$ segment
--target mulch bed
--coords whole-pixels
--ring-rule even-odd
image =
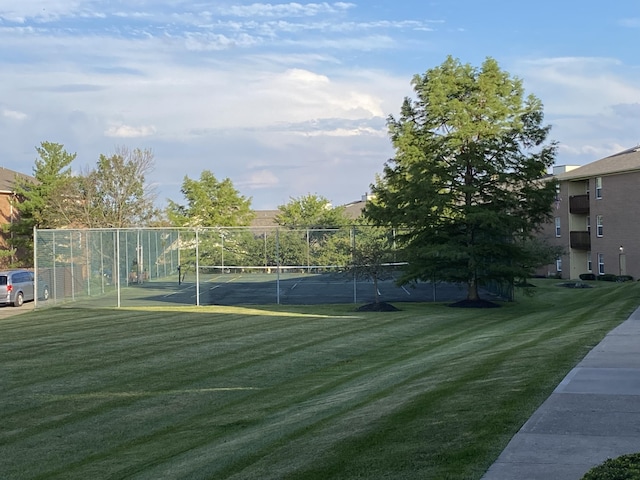
[[[384,302],[379,302],[377,303],[371,303],[363,305],[357,308],[357,311],[382,312],[386,312],[399,311],[401,310],[392,305],[388,303]]]

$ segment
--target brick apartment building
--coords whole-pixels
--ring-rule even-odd
[[[8,235],[4,230],[6,225],[9,225],[19,218],[19,213],[15,207],[15,180],[17,176],[32,181],[36,180],[32,177],[0,166],[0,249],[7,250]],[[0,265],[11,259],[4,259],[0,258]]]
[[[555,167],[553,174],[560,183],[553,212],[553,221],[545,227],[543,234],[552,244],[562,246],[565,252],[554,264],[546,267],[544,274],[569,279],[578,279],[582,273],[625,275],[630,275],[636,280],[640,279],[640,145],[580,167]]]

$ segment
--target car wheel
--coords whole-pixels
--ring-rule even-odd
[[[42,300],[46,301],[47,300],[49,299],[49,290],[47,286],[46,285],[43,289],[42,294]]]
[[[16,296],[13,304],[15,307],[19,307],[23,305],[24,302],[23,295],[20,291]]]

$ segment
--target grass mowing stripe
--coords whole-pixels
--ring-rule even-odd
[[[50,428],[57,422],[67,422],[85,417],[94,413],[109,405],[114,406],[121,405],[127,401],[134,401],[138,397],[147,397],[156,394],[157,387],[152,391],[137,395],[134,392],[131,394],[115,392],[111,396],[106,393],[102,395],[92,395],[72,394],[68,397],[79,399],[78,398],[94,399],[98,405],[94,406],[90,409],[85,408],[78,409],[72,414],[54,416],[53,424],[38,425],[37,429]],[[34,413],[32,404],[25,412],[25,416],[30,416]],[[15,415],[15,412],[11,412],[14,419],[15,424],[25,420]],[[27,435],[34,432],[26,432],[21,430],[19,433],[22,435]],[[64,396],[59,396],[60,403],[64,404]],[[304,348],[304,345],[296,345],[296,349]],[[103,386],[103,390],[109,389],[110,385]],[[109,377],[115,378],[119,375],[110,374]],[[172,384],[172,388],[178,388],[180,387]],[[145,378],[146,381],[153,384],[153,382],[149,382],[149,378]],[[258,361],[264,361],[264,358],[259,358]],[[176,369],[175,364],[171,368]],[[102,402],[97,402],[97,400],[102,400]],[[199,361],[203,361],[202,357]],[[229,368],[227,365],[225,368]],[[357,328],[361,329],[362,327]]]
[[[331,408],[335,409],[330,400],[324,400],[315,398],[312,407],[318,410],[323,410],[327,405]],[[298,414],[294,427],[294,432],[301,429],[307,429],[310,425],[304,423],[304,419]],[[370,390],[376,379],[363,379],[363,372],[360,372],[357,378],[359,384],[368,385]],[[351,385],[344,388],[344,390],[351,393],[364,391],[365,389],[358,385]],[[279,429],[281,435],[283,432],[282,421],[281,417],[282,413],[280,410],[276,410],[277,415],[274,421],[279,424]],[[207,455],[206,465],[213,461],[219,466],[224,463],[215,455],[211,459],[211,455]],[[236,441],[233,452],[228,453],[224,456],[226,461],[228,461],[233,457],[233,453],[238,449],[238,444]],[[292,401],[303,408],[305,402],[301,398],[297,399],[289,399],[290,403]],[[371,370],[378,370],[378,377],[384,374],[382,367],[378,365],[374,365]],[[256,446],[255,437],[257,435],[252,434],[248,437],[253,444],[254,451],[253,455],[256,455],[255,450]],[[269,411],[259,412],[259,416],[270,418],[271,408]],[[404,370],[403,374],[406,374],[408,369],[406,364],[402,366]],[[216,445],[215,452],[221,452],[220,445]],[[285,410],[284,415],[288,418],[290,412]],[[127,445],[126,450],[132,449],[133,445]],[[253,424],[253,422],[245,422],[248,427]],[[356,403],[354,402],[349,402],[347,398],[342,399],[348,403]],[[190,446],[186,451],[190,451],[195,446]],[[268,400],[265,401],[263,396],[262,403],[269,403]],[[370,399],[366,399],[365,404],[373,400]],[[278,409],[283,408],[283,406],[278,406]],[[192,459],[189,463],[195,463]],[[394,388],[393,387],[385,387],[388,389]],[[167,451],[163,449],[163,454]],[[420,361],[416,363],[425,363]],[[263,426],[259,426],[259,428],[264,428]],[[344,397],[348,397],[344,393]],[[335,415],[333,412],[331,415]],[[168,457],[172,459],[174,457]],[[210,466],[208,472],[211,468]]]
[[[496,366],[504,362],[508,357],[512,356],[522,348],[531,348],[536,346],[548,336],[553,336],[554,333],[541,335],[537,340],[531,341],[525,341],[520,345],[512,345],[508,350],[500,351],[500,354],[489,357],[483,357],[482,361],[477,363],[488,363],[491,367],[491,371]],[[371,410],[381,415],[393,416],[395,410],[389,410],[381,407],[380,403],[388,399],[394,393],[401,396],[405,393],[395,391],[400,385],[393,386],[395,387],[370,398],[362,405],[353,406],[358,410],[372,402]],[[283,478],[279,476],[285,473],[281,471],[275,474],[273,464],[267,468],[264,468],[259,472],[260,478]],[[466,376],[460,379],[457,383],[470,383],[476,380],[478,364],[473,370],[469,371]],[[253,463],[258,463],[257,459],[260,457],[267,458],[273,458],[273,452],[259,452],[254,455],[256,461]],[[336,471],[328,471],[324,470],[317,478],[334,478]],[[351,436],[355,433],[354,422],[350,421],[345,423],[348,427]],[[402,410],[406,406],[401,402],[394,402],[393,404],[396,409]],[[314,442],[315,447],[312,453],[316,460],[319,454],[317,446],[318,442]],[[414,398],[410,395],[406,395],[405,403],[411,403]],[[441,386],[446,384],[452,380],[443,380],[437,383]],[[371,425],[362,425],[363,430],[371,429]],[[308,478],[309,472],[305,472],[300,478]],[[437,389],[430,391],[430,396],[435,396]],[[366,418],[375,418],[375,415],[367,414]],[[409,383],[415,379],[409,379],[402,384]],[[492,348],[497,345],[488,345],[484,348]],[[451,389],[446,389],[447,394],[451,394]],[[421,384],[421,390],[428,390]],[[318,432],[313,432],[315,437],[319,436]],[[304,443],[304,439],[299,439],[299,443]],[[342,464],[338,467],[342,470]]]
[[[76,345],[72,342],[66,353],[71,354],[76,350],[80,351],[89,363],[94,359],[104,365],[103,357],[107,355],[116,357],[128,355],[127,361],[134,357],[143,361],[143,356],[148,349],[158,355],[166,355],[170,352],[175,341],[176,331],[180,332],[178,344],[190,343],[192,349],[198,342],[186,337],[185,332],[192,328],[192,321],[187,319],[188,323],[178,326],[173,322],[173,329],[164,332],[172,338],[155,337],[157,330],[154,325],[154,334],[147,333],[142,342],[138,335],[132,336],[129,330],[130,325],[120,325],[124,331],[114,340],[98,338],[91,343],[96,350],[94,351],[85,344],[81,345]],[[219,344],[223,344],[224,338],[220,338],[220,332],[219,325],[211,323],[206,325],[199,325],[192,336],[205,338],[200,343],[208,342],[211,335],[216,335]],[[278,327],[272,320],[269,324],[269,335],[274,336]],[[60,337],[56,337],[55,344],[64,344],[64,334]],[[58,362],[64,370],[64,372],[68,372],[68,365],[64,362]],[[154,344],[169,345],[162,351],[156,348]],[[37,360],[41,361],[46,350],[41,352]],[[244,327],[244,336],[252,334]],[[81,368],[93,368],[89,365],[83,363]],[[12,360],[18,360],[22,357],[12,356]],[[263,324],[258,331],[265,332]],[[159,338],[154,341],[146,341],[150,338]],[[113,349],[109,348],[110,345],[116,345]],[[49,371],[48,378],[52,379]],[[182,348],[181,344],[176,348]],[[235,331],[239,330],[237,325]],[[202,331],[205,327],[207,331]],[[197,316],[193,313],[192,317]]]
[[[464,311],[436,305],[402,305],[403,311],[390,314],[353,314],[351,306],[323,306],[323,320],[319,320],[318,307],[277,307],[257,318],[251,314],[224,315],[228,329],[216,341],[241,343],[242,347],[208,355],[206,348],[188,349],[197,329],[188,332],[174,312],[153,311],[162,331],[175,322],[175,337],[184,341],[184,353],[154,364],[154,375],[138,377],[139,390],[127,390],[128,377],[108,385],[114,394],[139,391],[141,395],[121,396],[85,418],[71,418],[73,411],[99,399],[106,389],[89,391],[89,397],[61,397],[54,412],[50,401],[35,413],[42,419],[62,414],[66,405],[71,417],[36,434],[0,445],[0,476],[4,478],[266,478],[331,478],[325,474],[337,470],[337,478],[477,478],[510,435],[581,355],[635,306],[637,285],[608,285],[585,291],[562,290],[540,281],[541,295],[491,311]],[[103,342],[116,341],[126,326],[115,314],[110,321],[98,324]],[[217,391],[210,387],[245,378],[261,389]],[[145,330],[152,336],[154,320],[143,315],[139,320],[138,341],[144,344]],[[143,364],[124,351],[119,351],[123,365],[142,371]],[[151,359],[161,359],[162,341],[145,344]],[[223,331],[203,322],[203,335],[213,336]],[[14,401],[0,390],[0,412]],[[271,336],[268,329],[276,324],[289,334]],[[0,323],[0,360],[7,357]],[[11,374],[26,377],[29,369],[18,368]],[[40,420],[25,418],[21,429]],[[75,355],[75,368],[81,368],[81,355]],[[213,314],[208,310],[194,319]],[[27,345],[29,334],[21,334]],[[264,341],[256,350],[257,338]]]
[[[336,474],[336,471],[323,470],[321,474],[317,478],[334,478],[332,475]],[[356,454],[358,450],[357,448],[355,452],[352,448],[345,456],[347,457],[348,461],[350,461],[354,458],[358,456]],[[540,341],[534,343],[528,348],[533,351],[539,345]],[[261,470],[261,475],[265,475],[265,472],[273,471],[273,468],[270,468]],[[307,472],[303,473],[305,474],[300,475],[300,478],[315,478],[317,477],[309,477]],[[318,449],[314,448],[313,456],[317,459],[318,455]],[[415,472],[413,472],[408,474],[405,478],[414,478]],[[259,478],[279,478],[276,474],[272,477],[266,475]],[[428,476],[422,478],[444,478],[446,477],[434,476]],[[514,353],[519,350],[520,346],[514,349],[511,349],[512,353]],[[561,332],[557,331],[547,336],[554,336]],[[455,475],[449,478],[466,478],[468,477],[456,476]],[[625,313],[630,313],[629,305],[627,305]],[[556,329],[567,329],[563,326],[561,326]],[[575,359],[570,358],[571,365]],[[555,386],[555,380],[551,385]],[[314,442],[315,446],[319,442]],[[338,448],[338,450],[342,451],[342,448]],[[344,478],[349,478],[345,474]],[[574,321],[567,323],[576,323]],[[541,337],[541,340],[544,340],[544,337]],[[383,455],[385,458],[389,455]],[[541,375],[545,375],[542,372]],[[571,357],[571,355],[568,356]]]
[[[506,383],[499,376],[477,373],[460,380],[460,394],[445,394],[438,404],[430,393],[405,410],[386,419],[386,426],[378,428],[371,434],[340,443],[333,448],[324,466],[302,470],[286,478],[360,478],[364,472],[378,472],[366,478],[479,478],[518,427],[550,392],[567,370],[585,353],[584,342],[597,342],[613,323],[602,322],[596,332],[586,329],[576,332],[574,319],[569,315],[557,318],[564,325],[557,330],[554,340],[564,341],[561,348],[553,348],[553,357],[538,348],[544,343],[536,342],[528,347],[522,357],[516,348],[509,357],[500,356],[500,368],[492,371],[497,373],[506,369],[526,375],[519,384],[510,377]],[[638,302],[632,298],[624,302],[623,314],[628,315]],[[549,378],[547,367],[553,372],[552,365],[559,360],[566,367]],[[491,383],[469,381],[476,375],[482,379],[493,378]],[[438,411],[438,418],[424,413],[431,409]],[[513,364],[518,358],[526,361],[517,366]],[[379,467],[380,459],[387,464]]]
[[[121,405],[127,401],[135,401],[136,397],[155,395],[157,391],[166,387],[159,383],[169,370],[190,370],[193,366],[210,361],[205,352],[198,352],[195,359],[185,364],[184,359],[193,356],[193,342],[188,343],[189,355],[180,355],[182,363],[173,362],[174,358],[168,355],[166,350],[159,349],[159,355],[165,368],[161,369],[150,368],[150,360],[144,356],[141,360],[136,353],[135,364],[132,358],[115,360],[115,366],[122,368],[127,368],[133,370],[128,374],[123,371],[114,372],[110,369],[111,363],[102,361],[100,365],[100,376],[92,375],[90,379],[77,380],[65,380],[60,386],[63,390],[68,383],[73,383],[77,389],[70,393],[70,397],[81,398],[83,392],[93,385],[97,390],[88,390],[92,392],[99,391],[105,395],[93,395],[95,402],[91,402],[92,408],[77,409],[74,414],[68,414],[61,418],[55,418],[54,422],[66,422],[88,415],[109,405]],[[220,375],[225,370],[231,369],[236,371],[244,365],[250,365],[266,361],[267,356],[272,357],[279,354],[270,352],[276,344],[271,337],[261,342],[262,346],[269,347],[267,354],[255,358],[247,359],[247,351],[241,351],[239,359],[241,363],[233,365],[233,361],[226,360],[222,367],[215,366],[204,374],[206,379],[214,375]],[[126,395],[126,392],[118,392],[117,387],[122,382],[136,384],[140,382],[140,373],[145,373],[144,382],[154,387],[144,395]],[[5,409],[4,416],[13,417],[13,422],[6,423],[19,423],[25,421],[13,409]],[[249,347],[253,352],[254,357],[260,350],[253,341],[253,337],[244,335],[244,341],[250,343]],[[288,335],[284,340],[285,344],[296,350],[304,348],[305,344],[295,344]],[[34,405],[30,404],[23,408],[23,417],[34,415]],[[203,379],[195,378],[191,375],[185,375],[190,385]],[[59,403],[64,404],[64,396],[52,392],[49,397],[59,397]],[[185,386],[173,383],[165,388],[179,389]],[[95,366],[83,366],[83,371],[94,372]],[[38,429],[51,428],[53,424],[38,425]],[[41,391],[44,387],[39,385],[30,392],[34,396],[33,390]],[[20,431],[20,435],[29,435],[29,431]],[[231,380],[229,385],[236,385],[235,381]],[[269,336],[273,336],[273,330],[269,330]],[[59,379],[55,382],[56,386],[61,383]],[[73,371],[74,377],[79,372]],[[109,391],[114,394],[109,396]],[[358,331],[363,327],[357,327]],[[318,331],[323,328],[319,326]]]

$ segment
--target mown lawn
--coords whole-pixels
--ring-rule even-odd
[[[253,308],[199,307],[148,309],[41,309],[0,321],[0,478],[5,479],[391,479],[479,479],[511,437],[565,375],[608,332],[639,306],[640,285],[597,282],[592,289],[559,289],[554,281],[540,280],[534,297],[523,296],[499,309],[454,309],[441,304],[397,304],[403,311],[390,313],[358,313],[352,305]]]

